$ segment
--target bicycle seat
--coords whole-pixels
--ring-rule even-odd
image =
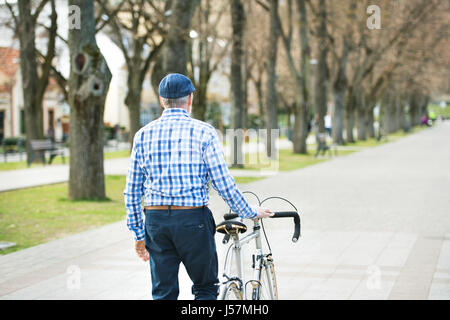
[[[217,225],[216,227],[216,231],[220,233],[227,234],[245,233],[247,230],[247,226],[241,222],[232,220],[227,220],[229,221],[224,221]]]

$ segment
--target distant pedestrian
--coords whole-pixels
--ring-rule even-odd
[[[58,142],[62,142],[63,140],[63,132],[62,123],[60,118],[59,117],[56,121],[55,128],[55,141]]]
[[[331,112],[327,112],[327,113],[324,118],[324,125],[325,129],[330,137],[331,137],[332,131],[332,119],[330,113]]]
[[[52,126],[48,128],[47,133],[47,137],[53,142],[55,142],[55,131],[53,127]]]
[[[424,126],[429,126],[429,122],[428,124],[429,119],[427,115],[425,113],[421,118],[421,125]]]

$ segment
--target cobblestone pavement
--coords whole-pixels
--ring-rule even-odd
[[[242,187],[246,190],[251,190],[263,197],[275,195],[288,198],[300,209],[302,217],[302,237],[296,245],[290,242],[293,229],[291,221],[284,219],[266,219],[265,224],[275,260],[280,295],[281,299],[450,299],[450,124],[448,122],[397,141],[325,162],[293,172],[285,172]],[[149,267],[135,257],[131,236],[123,221],[0,257],[0,299],[151,299]],[[210,206],[215,214],[216,222],[220,222],[227,206],[213,193]],[[190,282],[182,267],[180,273],[180,299],[191,299]],[[221,268],[226,249],[217,234],[218,253]],[[276,199],[264,205],[275,210],[289,208]],[[251,246],[243,251],[250,258]],[[251,267],[247,258],[244,265]]]

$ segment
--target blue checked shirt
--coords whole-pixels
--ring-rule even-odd
[[[243,218],[255,218],[257,214],[256,209],[250,206],[237,187],[235,182],[228,169],[217,133],[211,125],[192,118],[184,109],[173,108],[164,110],[160,118],[151,122],[140,130],[135,135],[124,194],[127,216],[127,226],[134,234],[136,241],[144,240],[145,234],[142,212],[142,196],[145,206],[171,205],[178,206],[199,206],[208,205],[209,199],[209,190],[207,185],[209,181],[233,211]]]

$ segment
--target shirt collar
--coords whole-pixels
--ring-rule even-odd
[[[175,117],[186,116],[184,117],[189,117],[189,116],[188,112],[184,109],[180,108],[166,108],[162,113],[161,118]]]

